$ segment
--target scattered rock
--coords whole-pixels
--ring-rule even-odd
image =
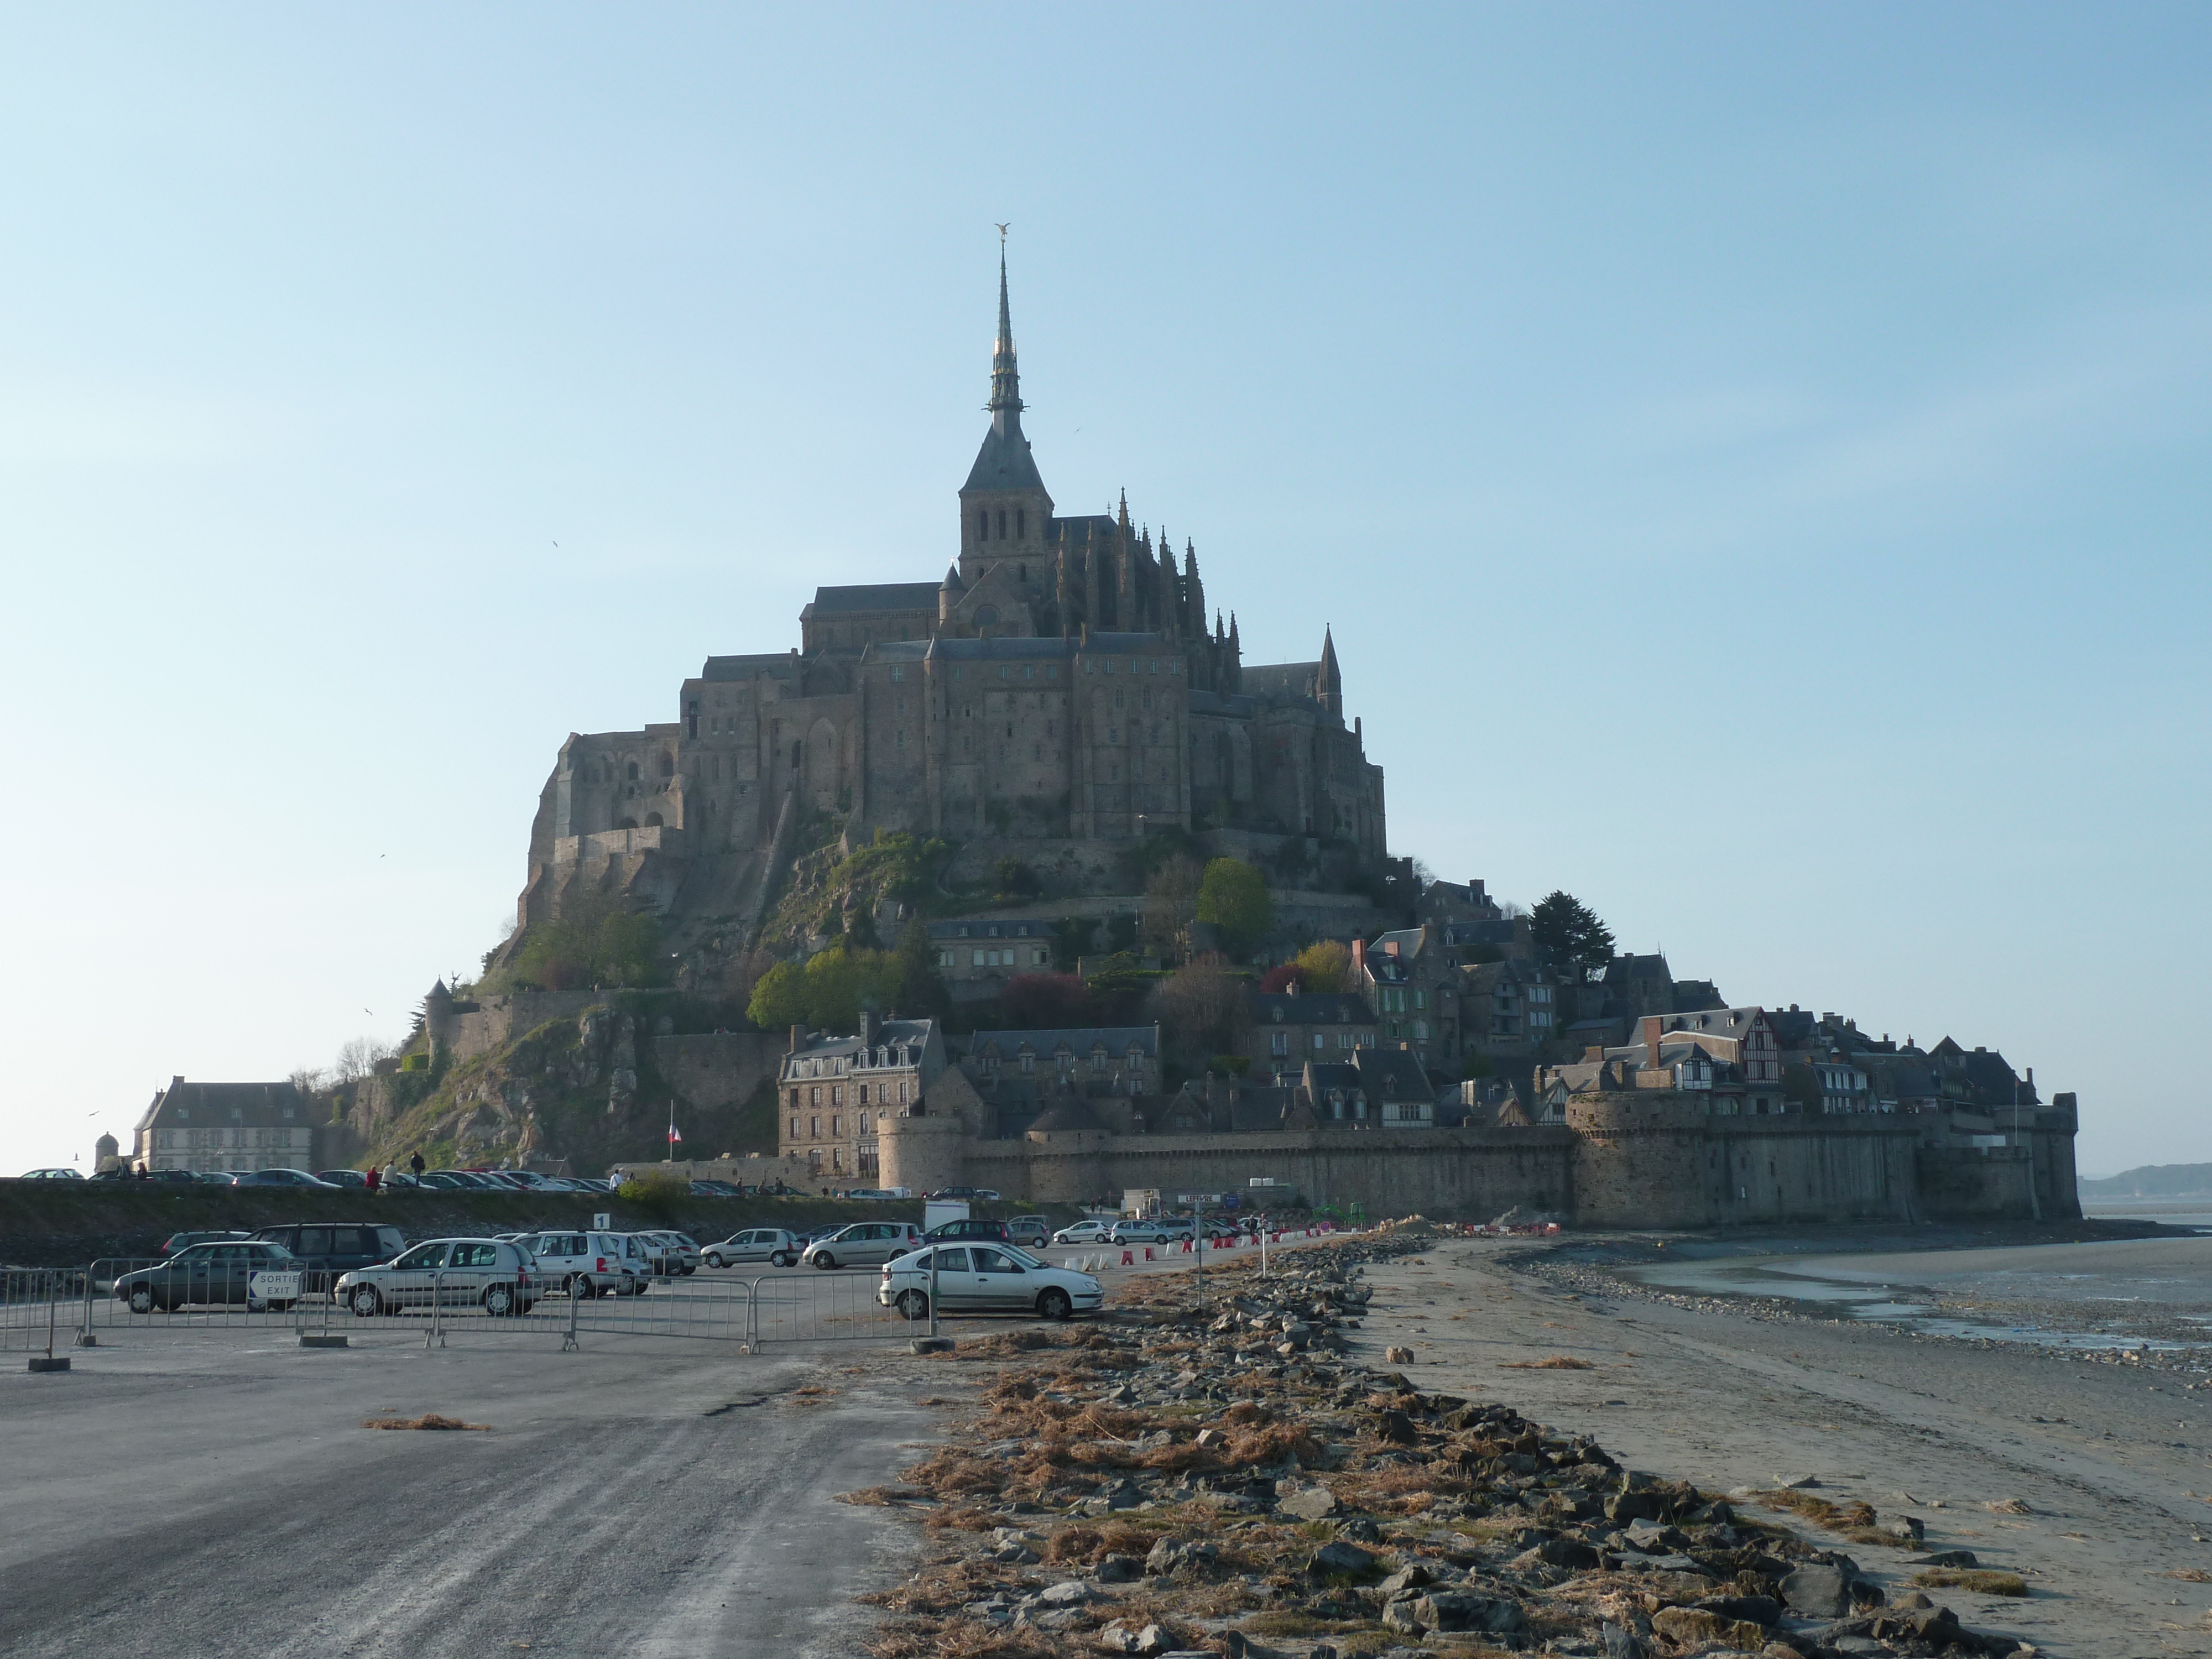
[[[1372,1569],[1378,1559],[1376,1554],[1355,1544],[1340,1539],[1325,1545],[1313,1553],[1307,1565],[1308,1575],[1316,1578],[1364,1575]]]
[[[1851,1606],[1850,1589],[1855,1576],[1838,1565],[1814,1563],[1801,1566],[1783,1578],[1780,1586],[1781,1599],[1792,1610],[1808,1617],[1835,1619],[1849,1612]]]
[[[1495,1635],[1511,1635],[1526,1630],[1529,1622],[1520,1603],[1507,1598],[1462,1593],[1433,1592],[1418,1598],[1412,1605],[1413,1614],[1419,1627],[1450,1632],[1474,1632]]]
[[[1385,1352],[1385,1363],[1396,1364],[1414,1363],[1414,1354],[1410,1348],[1401,1346],[1389,1346]]]
[[[1328,1489],[1317,1484],[1296,1489],[1286,1495],[1279,1492],[1276,1508],[1285,1513],[1308,1521],[1319,1521],[1335,1515],[1339,1509],[1338,1500]]]
[[[1690,1647],[1705,1642],[1720,1642],[1731,1649],[1755,1652],[1766,1644],[1765,1632],[1760,1626],[1747,1621],[1729,1620],[1714,1612],[1695,1607],[1673,1607],[1662,1608],[1651,1616],[1655,1630],[1679,1646]]]
[[[1120,1553],[1109,1553],[1099,1565],[1097,1577],[1101,1584],[1131,1583],[1143,1577],[1143,1563],[1134,1557]]]

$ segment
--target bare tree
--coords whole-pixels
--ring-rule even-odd
[[[373,1036],[362,1036],[351,1040],[343,1045],[337,1054],[335,1069],[336,1079],[341,1083],[356,1082],[372,1074],[378,1061],[391,1057],[398,1053],[396,1046]]]
[[[320,1091],[326,1085],[330,1074],[323,1067],[304,1066],[290,1072],[288,1080],[301,1096],[311,1096]]]
[[[1164,860],[1146,882],[1142,935],[1148,948],[1165,959],[1175,960],[1186,954],[1203,878],[1203,869],[1195,860],[1180,854]]]

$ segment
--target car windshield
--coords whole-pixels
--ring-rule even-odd
[[[1007,1243],[1000,1243],[997,1248],[1000,1253],[1025,1268],[1039,1268],[1049,1265],[1018,1246]]]

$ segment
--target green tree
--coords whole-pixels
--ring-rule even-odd
[[[1553,963],[1597,965],[1612,960],[1615,936],[1590,908],[1564,890],[1555,890],[1535,906],[1530,916],[1534,940],[1541,956]]]
[[[1334,993],[1344,990],[1352,960],[1349,946],[1340,940],[1320,940],[1301,950],[1291,962],[1301,989],[1318,993]]]
[[[1273,925],[1273,907],[1265,878],[1255,866],[1239,860],[1224,857],[1212,860],[1205,866],[1196,901],[1196,921],[1218,927],[1231,950],[1240,955],[1257,944]]]
[[[775,964],[756,981],[747,1006],[747,1017],[757,1028],[765,1030],[784,1030],[806,1022],[805,971],[799,964],[787,962]]]
[[[902,1018],[943,1019],[951,1012],[951,994],[939,969],[937,948],[929,937],[926,925],[918,918],[910,921],[902,931],[895,955],[897,971],[896,994],[890,1006]]]
[[[1143,936],[1146,947],[1168,960],[1178,957],[1187,951],[1190,924],[1194,921],[1203,877],[1202,868],[1194,859],[1174,855],[1153,869],[1146,884],[1146,903],[1143,917]]]

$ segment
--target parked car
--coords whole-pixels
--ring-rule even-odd
[[[973,1200],[980,1195],[976,1188],[964,1186],[952,1186],[925,1193],[925,1200]]]
[[[36,1169],[27,1171],[20,1178],[27,1180],[80,1180],[84,1178],[79,1170],[72,1167],[58,1166]]]
[[[159,1265],[118,1276],[113,1294],[134,1312],[171,1311],[187,1305],[246,1305],[249,1310],[289,1309],[302,1293],[303,1276],[295,1258],[280,1245],[252,1238],[195,1243]]]
[[[161,1255],[166,1261],[193,1245],[204,1243],[224,1242],[252,1238],[252,1235],[241,1230],[214,1231],[180,1231],[167,1237],[159,1247]]]
[[[743,1263],[758,1261],[778,1267],[788,1267],[797,1262],[802,1246],[791,1232],[776,1228],[756,1228],[733,1234],[730,1238],[702,1248],[702,1261],[708,1267],[722,1268]]]
[[[526,1237],[523,1243],[532,1255],[539,1279],[549,1289],[555,1285],[574,1298],[584,1299],[604,1294],[641,1294],[647,1274],[642,1257],[625,1247],[625,1236],[592,1231],[550,1231]]]
[[[367,1318],[406,1308],[431,1305],[483,1307],[488,1314],[502,1316],[527,1312],[541,1293],[530,1254],[518,1244],[494,1239],[460,1238],[430,1241],[407,1250],[391,1261],[349,1272],[337,1280],[335,1295],[358,1316]]]
[[[1006,1223],[1006,1236],[1012,1243],[1030,1248],[1042,1248],[1048,1243],[1051,1231],[1050,1224],[1047,1218],[1041,1216],[1014,1217]]]
[[[1108,1231],[1108,1243],[1122,1245],[1176,1242],[1194,1237],[1190,1224],[1156,1218],[1136,1218],[1118,1222]]]
[[[421,1188],[436,1190],[475,1190],[477,1184],[462,1172],[445,1170],[425,1171],[416,1178],[416,1184]]]
[[[349,1169],[315,1171],[318,1179],[328,1185],[354,1188],[364,1188],[367,1183],[367,1174],[363,1171]]]
[[[335,1187],[305,1170],[278,1167],[272,1167],[238,1173],[232,1184],[241,1187],[270,1187],[325,1190],[338,1190]]]
[[[1112,1224],[1094,1218],[1085,1218],[1053,1233],[1051,1242],[1055,1244],[1078,1244],[1106,1242]]]
[[[288,1224],[260,1229],[253,1237],[282,1246],[301,1261],[306,1277],[305,1288],[312,1291],[327,1291],[343,1273],[392,1260],[405,1249],[404,1237],[397,1226],[355,1224]]]
[[[802,1264],[823,1269],[871,1265],[886,1262],[915,1249],[921,1241],[919,1231],[911,1222],[864,1222],[849,1224],[805,1247],[799,1258]]]
[[[1050,1266],[1016,1247],[978,1243],[940,1244],[902,1257],[884,1266],[876,1298],[882,1306],[896,1308],[911,1321],[928,1316],[933,1257],[939,1311],[1003,1311],[1064,1320],[1074,1313],[1096,1311],[1103,1304],[1103,1286],[1094,1276]]]
[[[696,1243],[681,1232],[655,1229],[637,1234],[657,1272],[665,1276],[690,1275],[696,1273],[701,1261],[701,1251]]]
[[[1007,1223],[1000,1221],[972,1217],[945,1221],[929,1230],[924,1237],[930,1240],[960,1240],[971,1239],[1002,1243],[1009,1243]]]

